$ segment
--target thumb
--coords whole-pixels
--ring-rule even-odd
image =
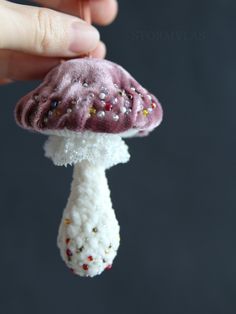
[[[71,57],[89,52],[93,50],[97,47],[99,40],[99,33],[94,27],[75,17],[44,8],[40,8],[16,4],[0,0],[0,49],[7,49],[45,56]]]

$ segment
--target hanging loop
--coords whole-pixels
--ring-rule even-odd
[[[88,0],[79,0],[78,3],[78,7],[79,15],[81,18],[82,19],[88,23],[91,24],[91,18],[90,1]]]
[[[82,19],[89,24],[91,24],[91,18],[90,1],[88,0],[78,0],[78,12],[81,19]],[[81,54],[80,58],[87,57],[91,57],[91,54],[89,53],[86,54],[82,55]]]

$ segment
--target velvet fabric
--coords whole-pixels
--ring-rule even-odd
[[[120,66],[110,61],[88,58],[83,58],[63,62],[48,73],[41,85],[21,99],[16,106],[15,115],[16,121],[22,127],[34,131],[60,130],[64,129],[81,132],[87,130],[98,132],[113,133],[120,133],[125,132],[131,129],[136,131],[131,135],[145,135],[159,125],[162,119],[162,109],[156,97],[150,94],[124,69]]]

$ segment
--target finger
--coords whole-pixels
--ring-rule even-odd
[[[115,0],[103,0],[97,1],[95,0],[91,2],[91,13],[94,23],[101,25],[106,25],[110,24],[114,20],[117,15],[118,11],[118,2]]]
[[[90,2],[92,21],[97,24],[102,25],[107,25],[111,23],[115,18],[117,14],[118,10],[118,2],[115,0],[91,0]],[[44,6],[59,10],[60,11],[70,14],[78,16],[78,1],[82,1],[80,0],[36,0],[34,1]]]
[[[6,51],[0,51],[0,77],[9,79],[14,80],[32,80],[41,78],[49,71],[54,67],[59,64],[61,59],[59,58],[40,57],[40,56],[31,55],[18,52],[5,50]]]
[[[0,78],[5,78],[0,80],[0,84],[5,84],[10,82],[13,80],[32,80],[41,79],[54,67],[61,63],[62,58],[53,58],[36,56],[8,50],[3,50],[5,51],[0,51]],[[104,58],[106,51],[105,45],[101,41],[93,52],[91,52],[91,56],[97,58]]]
[[[11,83],[13,82],[13,80],[7,79],[0,79],[0,85]]]
[[[91,54],[92,57],[101,59],[105,58],[106,54],[106,47],[104,43],[102,42],[100,42],[98,46],[96,48]]]
[[[13,50],[33,54],[54,57],[72,57],[92,51],[97,47],[99,40],[99,33],[94,27],[75,17],[44,8],[39,8],[21,5],[4,1],[0,1],[0,48]]]

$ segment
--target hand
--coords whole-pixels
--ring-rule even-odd
[[[105,46],[100,40],[99,32],[92,26],[86,23],[78,17],[78,0],[40,0],[34,1],[49,8],[36,7],[17,4],[2,0],[0,0],[0,83],[6,83],[12,80],[17,80],[40,79],[52,68],[58,64],[63,59],[76,57],[90,52],[92,56],[99,58],[104,58],[106,50]],[[90,0],[92,20],[96,24],[104,25],[109,24],[115,17],[117,13],[117,4],[116,0]],[[64,13],[58,12],[63,11]]]

